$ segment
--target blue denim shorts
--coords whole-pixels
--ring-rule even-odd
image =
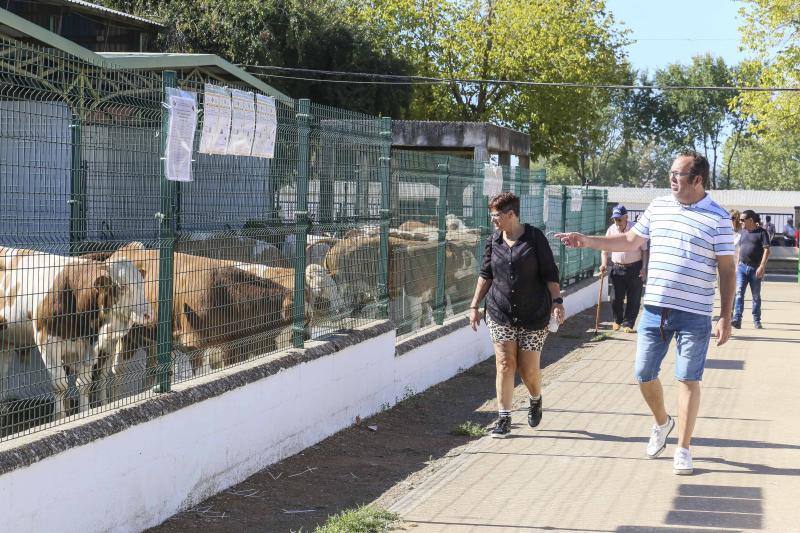
[[[651,381],[658,377],[662,361],[666,355],[672,338],[676,338],[676,347],[675,378],[681,381],[698,381],[702,379],[712,328],[710,316],[649,305],[645,305],[638,329],[637,352],[635,366],[635,377],[639,383]]]

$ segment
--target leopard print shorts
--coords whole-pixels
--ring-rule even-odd
[[[525,351],[530,351],[541,352],[545,341],[550,331],[546,328],[539,330],[530,330],[522,327],[502,325],[493,321],[487,314],[486,320],[489,330],[491,339],[493,343],[500,343],[508,341],[516,341],[520,350]]]

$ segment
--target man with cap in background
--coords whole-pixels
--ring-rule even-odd
[[[608,260],[610,255],[611,261],[610,281],[614,289],[612,305],[614,316],[612,329],[616,331],[621,328],[627,333],[635,332],[634,325],[639,312],[644,280],[646,276],[647,265],[649,254],[646,241],[641,247],[633,251],[623,252],[612,252],[602,251],[600,272],[604,274],[608,269]],[[607,229],[606,236],[619,235],[627,232],[634,226],[629,221],[626,207],[620,204],[613,208],[612,215],[613,224]]]

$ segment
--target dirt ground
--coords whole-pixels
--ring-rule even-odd
[[[450,434],[461,423],[471,421],[481,425],[492,424],[496,415],[494,384],[494,360],[490,359],[424,392],[411,396],[394,407],[344,429],[320,443],[255,474],[243,482],[166,521],[149,531],[156,533],[192,532],[201,529],[205,532],[309,532],[339,511],[380,500],[379,505],[388,506],[420,481],[460,454],[460,450],[473,438]],[[546,341],[542,359],[544,385],[582,357],[588,347],[593,347],[594,307],[570,319]],[[514,409],[525,409],[527,396],[524,386],[518,384],[515,391]],[[546,422],[547,398],[545,394],[544,402]],[[605,309],[603,315],[610,316],[610,310]]]

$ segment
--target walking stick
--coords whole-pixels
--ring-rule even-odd
[[[598,293],[598,299],[596,309],[596,313],[595,332],[594,330],[595,336],[598,332],[599,326],[600,311],[600,307],[602,295],[603,282],[604,278],[604,272],[600,272],[600,281]]]

